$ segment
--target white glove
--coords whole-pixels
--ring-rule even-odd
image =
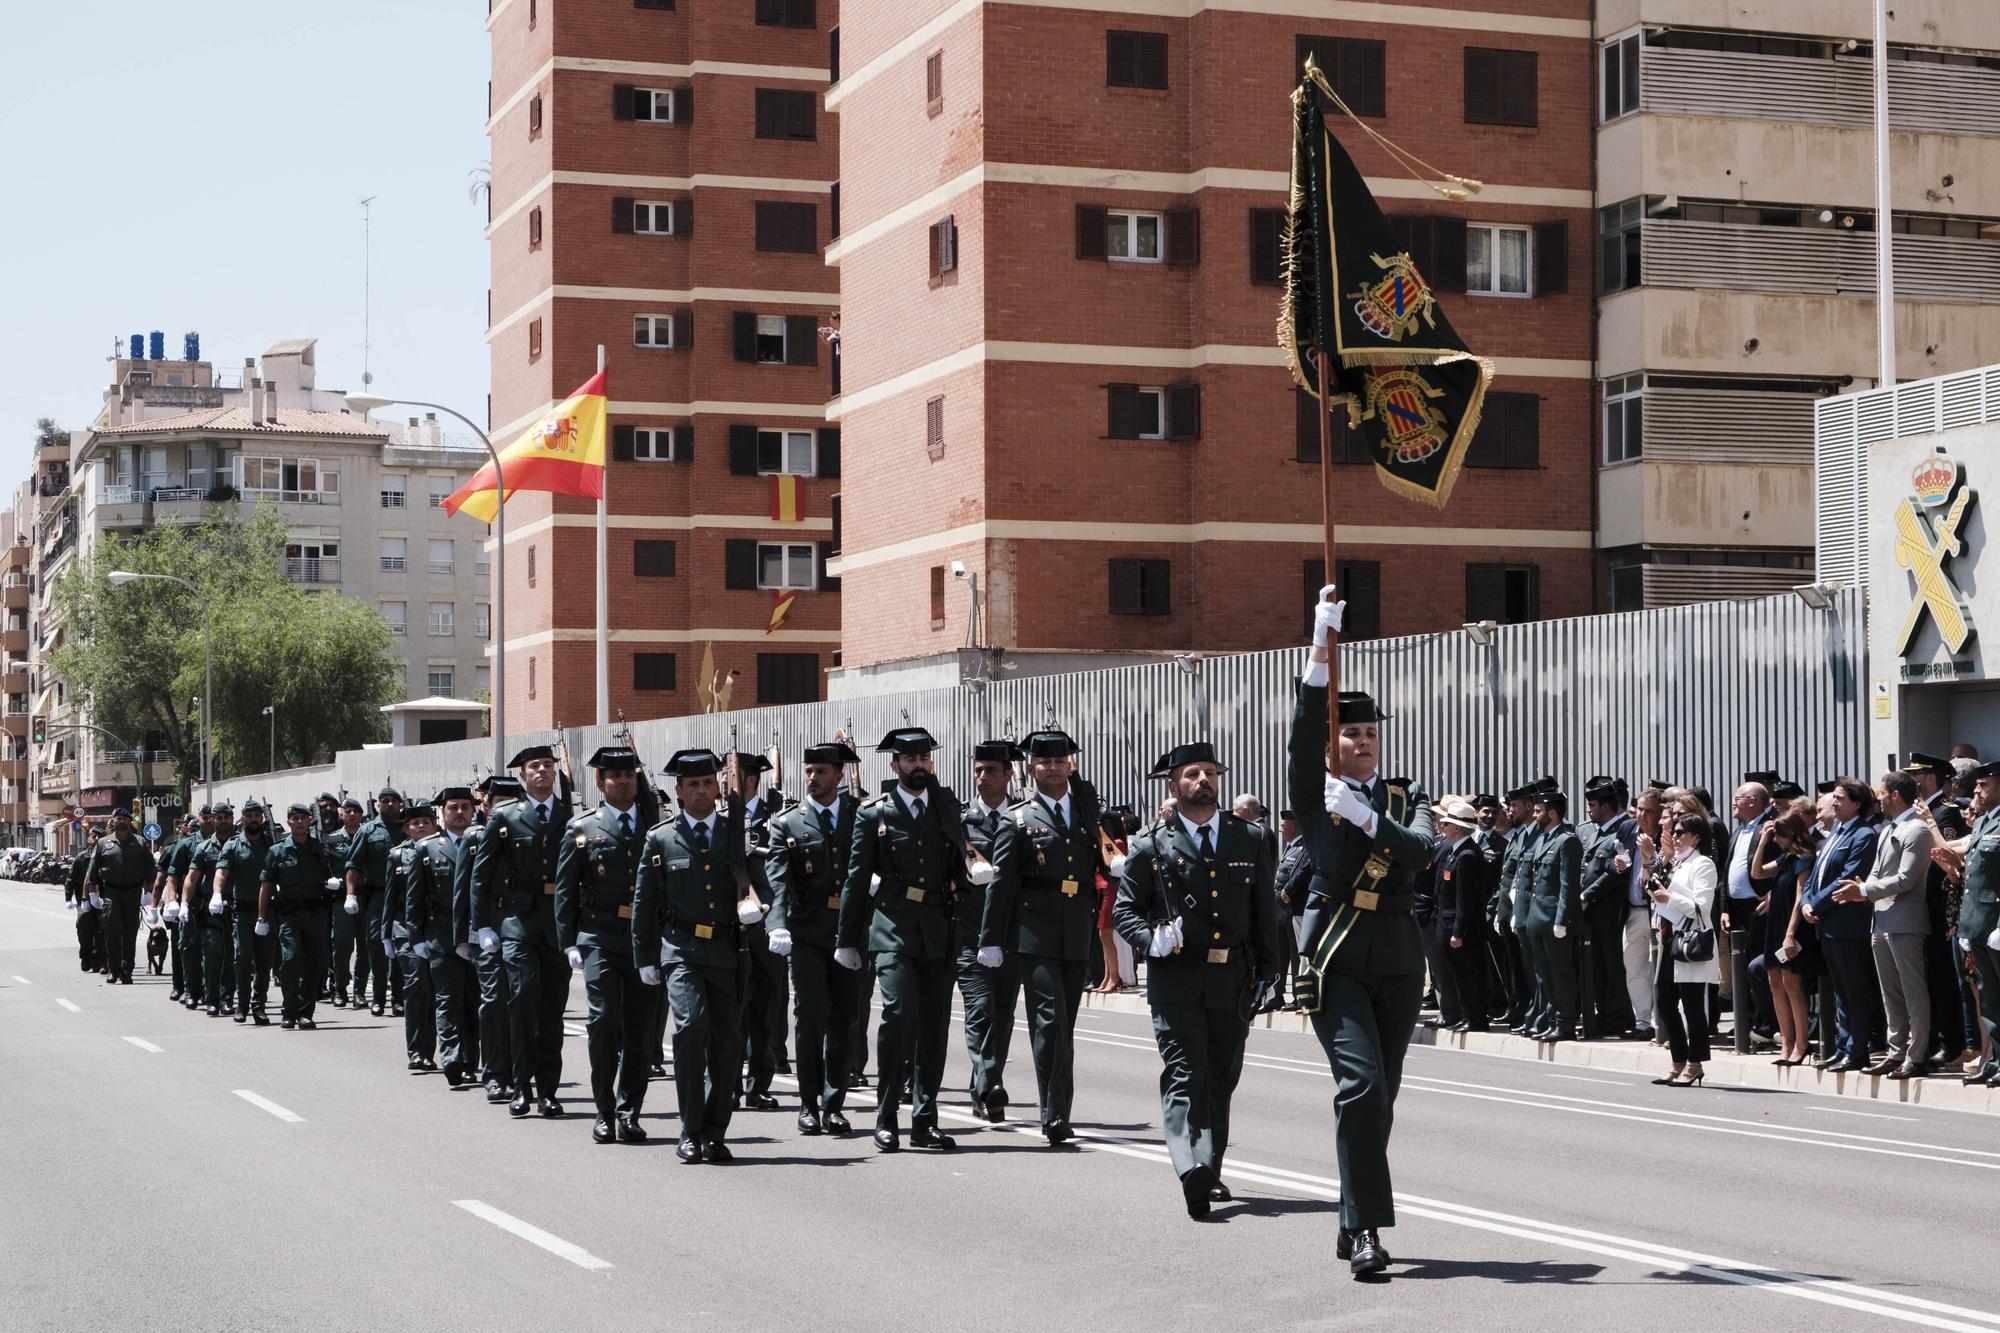
[[[411,947],[411,953],[421,960],[428,961],[430,957],[430,947],[427,941],[420,941]]]
[[[995,946],[983,946],[978,949],[976,957],[978,964],[989,969],[1001,966],[1004,959],[1003,951]]]
[[[178,922],[180,918],[180,905],[176,902],[167,904],[164,908],[162,913],[165,920],[171,923]]]
[[[1256,985],[1253,995],[1253,1007],[1260,1010],[1273,992],[1273,983],[1268,981],[1260,981]]]
[[[472,944],[462,943],[454,946],[454,953],[463,960],[470,962],[475,961],[478,952]]]
[[[762,919],[764,912],[761,902],[753,895],[738,900],[736,912],[740,924],[747,926],[755,923]]]
[[[989,861],[982,861],[966,867],[966,881],[975,886],[983,887],[992,883],[997,877],[997,868]]]
[[[1972,947],[1972,941],[1960,935],[1957,942],[1962,952],[1970,954]]]
[[[343,886],[341,878],[335,877],[329,877],[325,882],[324,886],[327,892],[332,893],[339,892]]]
[[[861,969],[863,960],[858,950],[851,948],[837,948],[834,953],[834,961],[839,965],[851,971],[857,971]]]
[[[478,943],[481,950],[488,953],[498,952],[500,946],[500,941],[497,933],[490,928],[483,928],[478,933]]]
[[[789,930],[781,928],[773,928],[768,933],[768,944],[770,951],[774,956],[787,957],[792,952],[793,940]]]
[[[1329,631],[1337,633],[1341,630],[1345,603],[1334,599],[1336,587],[1330,584],[1322,587],[1315,609],[1311,643],[1315,646],[1324,646],[1328,643]]]
[[[573,970],[581,971],[585,965],[579,948],[573,946],[565,950],[566,959]]]
[[[657,986],[661,984],[661,975],[659,969],[653,966],[645,966],[638,969],[638,974],[642,983],[649,986]]]
[[[1344,780],[1328,776],[1325,789],[1325,803],[1327,811],[1339,819],[1353,825],[1365,834],[1372,837],[1375,831],[1376,813],[1361,794]]]
[[[1119,853],[1112,858],[1107,867],[1108,874],[1113,877],[1122,877],[1128,859],[1125,853]]]
[[[149,927],[159,925],[161,921],[161,914],[157,909],[147,908],[145,912],[145,916],[146,922]]]
[[[268,920],[262,919],[258,919],[255,923],[253,928],[254,934],[261,937],[268,936],[270,929],[270,924]]]
[[[1149,949],[1149,956],[1157,958],[1167,956],[1183,944],[1181,919],[1177,918],[1155,929]]]
[[[142,908],[150,908],[153,904],[153,895],[150,889],[142,892],[141,900],[140,904]]]
[[[224,914],[225,908],[224,900],[218,891],[209,901],[208,910],[212,916],[220,916]]]
[[[879,892],[882,885],[882,881],[879,874],[871,875],[869,892],[872,897]]]
[[[91,907],[95,910],[101,910],[105,907],[100,895],[93,890],[88,896]]]
[[[66,899],[65,904],[66,908],[74,912],[78,911],[81,905],[75,899]]]
[[[351,916],[359,914],[360,906],[357,896],[351,893],[345,896],[342,906],[345,913]]]
[[[1566,925],[1560,924],[1556,924],[1553,928],[1554,937],[1559,940],[1567,937],[1568,929]]]
[[[397,950],[392,935],[386,934],[381,937],[381,941],[385,955],[392,958],[397,956]]]
[[[2000,927],[1996,927],[1996,929],[1987,937],[1986,944],[1988,948],[1996,951],[2000,951]]]

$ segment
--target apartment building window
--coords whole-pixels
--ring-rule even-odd
[[[944,421],[945,397],[941,395],[927,398],[925,420],[926,444],[927,457],[933,462],[942,460],[945,452],[945,434]]]
[[[475,604],[475,636],[482,640],[489,639],[491,634],[491,607],[489,603],[479,602]]]
[[[754,113],[755,137],[763,139],[816,140],[817,93],[810,91],[758,88],[754,92]]]
[[[633,0],[634,8],[664,11],[671,11],[675,9],[676,0]]]
[[[1381,567],[1378,561],[1337,560],[1335,582],[1339,598],[1347,603],[1340,637],[1342,641],[1356,641],[1381,637]],[[1324,559],[1306,559],[1302,565],[1302,589],[1303,633],[1310,635],[1320,589],[1326,585]]]
[[[406,478],[400,475],[384,474],[379,495],[380,507],[390,509],[401,509],[406,507],[407,500],[406,489]]]
[[[1170,613],[1171,591],[1171,561],[1161,559],[1121,558],[1108,561],[1109,595],[1109,612],[1115,615],[1165,616]]]
[[[641,539],[634,542],[634,573],[636,577],[673,577],[676,573],[676,543],[672,540],[649,540]]]
[[[1538,118],[1538,61],[1536,52],[1467,47],[1464,53],[1464,102],[1466,123],[1534,127]]]
[[[1168,86],[1168,36],[1163,33],[1111,30],[1106,33],[1106,86],[1165,90]]]
[[[942,565],[934,565],[929,568],[929,590],[930,626],[933,631],[943,628],[946,622],[946,567]]]
[[[1533,394],[1488,392],[1480,424],[1468,446],[1464,461],[1467,467],[1509,469],[1537,469],[1539,465],[1539,396]]]
[[[943,103],[942,50],[930,54],[926,59],[926,104],[927,114],[934,117],[942,112]]]
[[[1473,294],[1525,296],[1530,295],[1531,232],[1526,226],[1468,224],[1466,228],[1466,293]]]
[[[1538,588],[1538,567],[1532,564],[1521,565],[1477,563],[1467,563],[1466,568],[1466,605],[1465,618],[1467,622],[1493,621],[1504,624],[1527,623],[1539,619]]]
[[[756,586],[760,589],[811,590],[814,586],[815,562],[815,547],[809,544],[758,543],[755,550],[756,562]]]
[[[657,691],[671,691],[677,689],[677,654],[670,652],[635,652],[633,659],[633,689],[640,692]]]
[[[531,655],[528,660],[527,669],[528,687],[527,692],[529,699],[537,698],[537,662],[535,657]]]
[[[692,103],[689,90],[657,89],[614,84],[614,115],[616,119],[664,123],[689,119]],[[681,114],[678,118],[675,113],[677,100]]]
[[[1302,74],[1308,56],[1312,56],[1316,65],[1339,96],[1356,115],[1385,117],[1385,43],[1380,40],[1299,35],[1295,39],[1296,70]]]
[[[530,544],[526,551],[526,584],[531,588],[536,587],[537,577],[537,565],[536,548],[534,544]]]
[[[670,201],[639,200],[628,197],[614,197],[612,201],[613,213],[613,232],[623,234],[668,235],[675,234],[675,205]]]
[[[529,321],[527,332],[527,344],[529,361],[535,361],[541,357],[543,349],[543,320],[538,317]]]
[[[1608,466],[1640,459],[1643,453],[1643,374],[1608,378],[1604,383],[1604,464]]]
[[[1146,386],[1115,384],[1107,386],[1107,437],[1113,439],[1165,440],[1199,438],[1201,430],[1200,411],[1200,385],[1190,382],[1167,386]]]
[[[445,501],[457,489],[458,481],[454,476],[432,474],[427,478],[429,507],[434,510],[443,508]]]
[[[1640,67],[1642,34],[1635,31],[1623,37],[1604,43],[1601,52],[1602,121],[1607,122],[1639,110],[1640,98]]]
[[[380,568],[382,572],[391,573],[405,572],[407,564],[407,537],[385,537],[380,538]]]
[[[755,206],[755,249],[767,252],[817,253],[818,247],[816,204],[769,201],[756,201]]]
[[[626,425],[613,425],[613,461],[688,461],[692,455],[692,424],[684,424],[673,427],[637,427]]]
[[[448,698],[452,696],[454,681],[454,670],[450,667],[431,666],[427,672],[427,690],[430,695]]]
[[[1112,261],[1150,263],[1163,262],[1161,242],[1163,220],[1161,214],[1106,210],[1106,257]]]
[[[1249,260],[1250,280],[1253,285],[1277,285],[1281,284],[1282,243],[1285,209],[1253,208],[1249,210]]]
[[[529,139],[539,139],[543,129],[543,97],[539,92],[530,98],[528,113],[528,123]]]
[[[932,285],[940,285],[945,275],[957,268],[957,236],[955,216],[948,216],[931,225],[928,232],[929,276]]]
[[[1645,206],[1644,198],[1635,198],[1600,209],[1600,231],[1602,290],[1606,294],[1638,287],[1642,284],[1641,231]]]
[[[1319,464],[1321,452],[1319,400],[1302,389],[1295,389],[1295,460],[1301,463]],[[1333,464],[1338,465],[1365,465],[1374,462],[1368,442],[1360,430],[1349,427],[1347,409],[1337,404],[1333,412],[1331,425]]]
[[[1100,205],[1078,204],[1077,209],[1077,258],[1139,263],[1193,264],[1199,260],[1199,210],[1170,210],[1164,213],[1112,210]]]
[[[433,603],[428,606],[427,626],[429,635],[433,637],[449,637],[455,634],[455,603]]]
[[[816,27],[815,0],[756,0],[755,22],[760,25],[811,28]]]
[[[677,316],[673,314],[638,314],[633,317],[633,339],[635,347],[665,349],[681,347],[686,339],[677,339],[675,334],[687,332],[687,312]]]
[[[761,429],[753,425],[737,424],[730,427],[729,470],[732,475],[789,475],[811,477],[816,475],[816,438],[813,430]]]
[[[538,206],[531,209],[528,216],[528,239],[530,251],[540,250],[543,243],[543,210]]]
[[[379,610],[393,635],[402,636],[406,634],[407,614],[407,603],[403,601],[381,601],[378,605]]]
[[[830,183],[828,196],[829,208],[829,236],[836,239],[840,236],[840,182],[836,180]]]
[[[839,38],[839,27],[837,23],[828,30],[828,52],[829,84],[837,84],[840,79]]]
[[[491,668],[484,665],[475,667],[475,693],[486,694],[490,697],[491,683]]]
[[[450,539],[431,538],[428,543],[429,550],[428,563],[429,571],[433,574],[451,574],[455,572],[455,558],[454,541]]]

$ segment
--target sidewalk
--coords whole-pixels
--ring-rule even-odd
[[[1719,1044],[1704,1067],[1707,1083],[1778,1090],[1842,1098],[1854,1101],[2000,1115],[2000,1088],[1962,1085],[1956,1072],[1902,1082],[1864,1075],[1821,1072],[1808,1066],[1778,1068],[1770,1054],[1742,1056]],[[1665,1050],[1642,1041],[1575,1041],[1546,1045],[1503,1032],[1459,1033],[1418,1027],[1412,1044],[1563,1065],[1664,1075],[1672,1064]],[[1117,1013],[1150,1014],[1142,991],[1107,996],[1085,993],[1083,1006]],[[1282,1031],[1311,1032],[1308,1017],[1295,1011],[1259,1015],[1254,1025]]]

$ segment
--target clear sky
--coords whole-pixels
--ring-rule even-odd
[[[485,205],[468,199],[469,175],[489,158],[484,131],[488,51],[483,0],[343,0],[321,5],[255,0],[67,0],[53,4],[8,4],[0,104],[8,129],[9,201],[0,211],[0,493],[9,493],[29,471],[33,421],[45,415],[72,429],[88,422],[100,404],[114,338],[163,329],[169,356],[179,356],[184,331],[200,332],[203,357],[228,374],[281,338],[317,337],[319,386],[359,390],[362,364],[363,197],[373,195],[372,369],[377,390],[445,402],[482,421],[487,390]]]

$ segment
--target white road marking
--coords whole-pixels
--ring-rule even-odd
[[[163,1053],[163,1048],[145,1039],[134,1036],[126,1036],[124,1040],[142,1050],[152,1053]]]
[[[74,920],[72,914],[66,910],[59,912],[16,902],[6,897],[0,897],[0,906],[10,907],[16,910],[57,920]]]
[[[1630,1086],[1614,1080],[1551,1073],[1549,1077],[1558,1079],[1624,1088]]]
[[[468,1199],[453,1201],[454,1205],[584,1269],[599,1270],[611,1268],[612,1264],[571,1243],[481,1201]]]
[[[1916,1117],[1902,1116],[1848,1110],[1839,1108],[1816,1106],[1810,1106],[1805,1109],[1827,1113],[1914,1123],[1918,1121]]]
[[[70,1012],[75,1013],[81,1012],[80,1006],[65,998],[57,998],[55,1002],[60,1006]]]
[[[564,1029],[565,1033],[570,1036],[585,1036],[586,1032],[584,1028],[568,1023],[564,1023]]]
[[[304,1118],[250,1090],[233,1090],[235,1095],[288,1123],[302,1123]]]
[[[12,980],[21,985],[28,986],[34,984],[28,979],[19,975],[13,975]]]

